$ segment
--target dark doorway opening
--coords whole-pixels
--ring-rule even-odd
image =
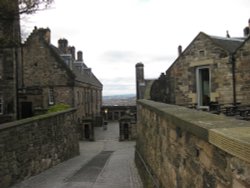
[[[124,124],[124,139],[128,140],[129,138],[129,128],[128,124]]]
[[[25,118],[32,117],[33,116],[32,107],[32,102],[21,102],[21,118]]]
[[[209,68],[199,68],[198,71],[198,102],[199,106],[208,106],[210,102],[210,75]]]
[[[88,139],[90,138],[90,128],[89,124],[85,124],[84,128],[85,138]]]

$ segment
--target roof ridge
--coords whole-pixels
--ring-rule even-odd
[[[221,40],[236,41],[243,42],[246,38],[232,37],[228,38],[228,37],[217,36],[213,35],[207,35],[210,36],[212,38],[221,39]]]

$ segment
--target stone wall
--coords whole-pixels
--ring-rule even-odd
[[[20,43],[20,31],[19,18],[16,13],[18,9],[18,0],[12,0],[14,1],[8,2],[8,6],[6,6],[7,1],[1,1],[0,26],[0,102],[0,123],[6,123],[4,122],[14,121],[17,117],[17,107],[16,92],[18,83],[17,83],[20,79],[20,75],[18,75],[17,69],[20,65],[20,47],[19,49]]]
[[[250,187],[250,122],[237,120],[200,111],[197,111],[182,107],[144,100],[139,100],[137,106],[138,112],[136,154],[136,162],[143,180],[144,180],[144,187],[189,188],[237,188]]]
[[[0,125],[0,187],[5,188],[24,179],[37,174],[47,169],[79,154],[79,146],[75,120],[75,109],[70,109],[65,111],[38,116]]]
[[[239,102],[242,104],[249,104],[250,98],[249,92],[250,92],[250,49],[250,39],[248,39],[244,44],[237,52],[235,56],[236,60],[235,64],[236,68],[235,73],[236,71],[236,96],[237,102]]]

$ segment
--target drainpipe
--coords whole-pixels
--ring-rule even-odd
[[[16,118],[19,119],[20,119],[19,103],[19,81],[18,77],[19,77],[18,71],[19,67],[19,62],[18,49],[19,49],[17,45],[15,48],[14,46],[15,60],[15,64],[16,62],[15,69],[15,83],[16,81],[15,85],[16,99]]]
[[[233,54],[232,52],[229,57],[229,63],[232,64],[232,76],[233,92],[233,105],[236,106],[236,84],[235,69],[236,68],[235,65],[236,61],[235,56],[234,52]]]

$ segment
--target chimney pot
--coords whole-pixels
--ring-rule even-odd
[[[72,59],[75,60],[75,47],[73,46],[68,48],[70,49],[69,50],[72,56]]]
[[[82,51],[78,51],[77,54],[77,61],[83,61],[83,55]]]
[[[68,43],[69,42],[65,39],[59,39],[58,42],[58,47],[63,53],[67,53]]]
[[[182,52],[182,46],[180,44],[178,47],[178,55],[180,56]]]
[[[250,30],[249,27],[245,27],[243,31],[244,35],[244,37],[247,37],[248,36],[250,31],[248,30]]]
[[[51,32],[49,28],[48,27],[45,31],[44,38],[48,43],[49,45],[51,42]]]

